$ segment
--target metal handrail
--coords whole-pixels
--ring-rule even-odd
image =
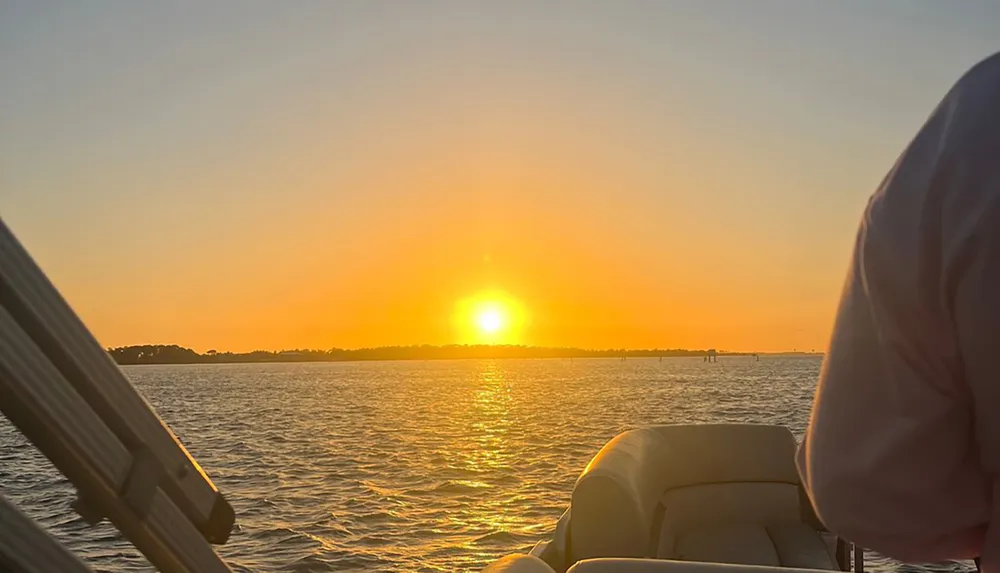
[[[78,501],[72,507],[91,523],[106,517],[163,573],[231,572],[209,544],[225,542],[233,526],[235,512],[196,462],[102,348],[0,218],[0,410],[77,489]],[[0,547],[0,562],[14,549]]]

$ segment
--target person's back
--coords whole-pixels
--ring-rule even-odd
[[[862,222],[830,345],[824,364],[807,435],[799,454],[799,470],[820,519],[833,531],[862,546],[905,561],[937,561],[981,556],[984,572],[1000,573],[1000,57],[999,53],[976,66],[957,83],[900,158],[869,202]]]

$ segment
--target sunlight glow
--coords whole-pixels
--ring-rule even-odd
[[[489,308],[481,311],[477,317],[477,324],[482,331],[487,334],[492,334],[496,333],[502,329],[506,322],[502,309],[496,308]]]
[[[466,344],[508,344],[523,343],[522,336],[527,323],[527,314],[522,304],[504,291],[484,291],[457,303],[454,321],[458,342]]]

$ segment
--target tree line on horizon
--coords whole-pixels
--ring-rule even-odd
[[[244,353],[222,352],[212,350],[202,353],[177,345],[142,345],[108,348],[107,351],[119,365],[152,364],[254,363],[267,362],[326,362],[349,361],[466,359],[499,358],[610,358],[633,357],[697,357],[709,355],[713,350],[665,349],[613,349],[593,350],[564,347],[539,347],[515,345],[455,345],[427,345],[393,346],[353,349],[334,348],[327,350],[299,349],[275,351],[258,350]],[[754,353],[719,352],[725,355],[749,355]]]

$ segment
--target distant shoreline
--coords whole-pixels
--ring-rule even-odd
[[[470,359],[637,358],[729,356],[823,356],[819,352],[738,352],[679,349],[613,349],[593,350],[574,348],[520,346],[512,345],[442,345],[395,346],[354,349],[259,351],[240,353],[210,351],[202,353],[176,345],[140,345],[107,349],[108,353],[120,365],[163,364],[220,364],[267,363],[343,362]]]

